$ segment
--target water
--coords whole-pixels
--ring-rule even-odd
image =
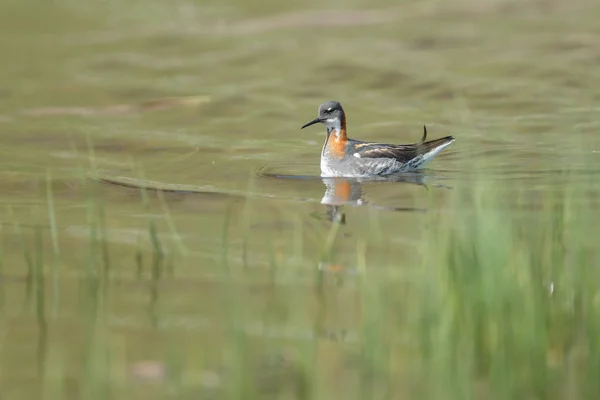
[[[31,1],[5,2],[0,17],[0,205],[2,243],[0,277],[0,366],[3,397],[103,397],[107,386],[139,397],[237,387],[219,368],[232,362],[240,348],[251,348],[249,359],[262,359],[264,349],[317,346],[325,359],[315,373],[327,375],[332,388],[357,374],[347,350],[360,341],[364,289],[354,279],[368,271],[369,280],[418,280],[425,235],[436,217],[457,213],[452,193],[466,189],[499,191],[503,206],[515,216],[543,210],[545,199],[569,187],[580,210],[595,215],[599,193],[588,187],[600,170],[598,35],[600,8],[594,1],[463,2],[313,2],[298,4],[275,2],[79,2],[63,0],[46,4]],[[348,135],[356,139],[405,144],[419,140],[424,123],[431,139],[453,134],[458,139],[420,173],[404,175],[393,181],[320,180],[319,159],[324,130],[299,131],[301,125],[315,117],[318,104],[330,99],[341,101],[348,115]],[[169,190],[158,193],[98,182],[98,178]],[[231,332],[246,334],[248,344]]]

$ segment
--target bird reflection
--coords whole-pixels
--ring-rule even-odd
[[[428,186],[425,183],[426,175],[422,173],[407,173],[389,178],[371,179],[365,180],[358,178],[321,178],[326,187],[326,191],[320,203],[326,206],[326,213],[328,220],[332,222],[332,229],[336,224],[345,225],[346,221],[346,214],[344,210],[344,206],[351,206],[355,207],[362,206],[388,211],[423,212],[427,208],[405,207],[395,207],[382,205],[374,203],[366,199],[362,189],[363,183],[385,181],[391,184],[405,184],[421,186],[428,190]],[[320,272],[337,277],[350,275],[357,272],[356,268],[338,262],[334,262],[329,258],[319,262],[318,268]],[[448,187],[446,186],[435,184],[431,186]]]
[[[380,205],[368,201],[363,197],[362,186],[364,182],[375,182],[385,180],[383,179],[371,180],[363,180],[355,178],[346,178],[339,177],[335,178],[321,178],[326,187],[325,193],[321,201],[326,207],[327,216],[330,221],[342,224],[346,224],[346,217],[342,206],[366,206],[382,210],[393,211],[425,211],[421,208],[407,207],[395,207]],[[418,185],[427,188],[425,181],[426,176],[421,173],[408,173],[388,178],[384,181],[399,182]]]

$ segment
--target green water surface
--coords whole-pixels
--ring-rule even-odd
[[[600,3],[592,0],[326,1],[74,1],[3,0],[0,10],[0,393],[2,399],[156,398],[481,399],[596,398],[600,368],[600,332],[598,272],[600,141]],[[458,139],[421,173],[390,182],[328,182],[318,179],[324,127],[299,128],[315,117],[319,103],[340,100],[348,115],[348,136],[362,140],[395,143],[417,142],[426,123],[430,139],[451,135]],[[170,190],[157,192],[100,183],[100,178]]]

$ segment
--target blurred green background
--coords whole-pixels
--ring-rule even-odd
[[[1,399],[218,399],[592,399],[598,394],[600,366],[599,219],[600,3],[593,0],[549,0],[281,1],[1,0],[0,9],[0,393]],[[458,139],[421,172],[393,182],[323,182],[318,178],[323,129],[298,129],[315,116],[319,103],[340,100],[348,115],[348,135],[360,140],[407,144],[419,140],[425,123],[431,139],[453,134]]]

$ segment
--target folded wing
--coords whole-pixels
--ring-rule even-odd
[[[403,164],[422,154],[425,154],[454,140],[453,136],[449,136],[427,142],[426,143],[427,133],[426,127],[424,125],[424,132],[420,141],[413,144],[402,145],[375,143],[357,142],[354,146],[354,156],[361,158],[392,158]]]

